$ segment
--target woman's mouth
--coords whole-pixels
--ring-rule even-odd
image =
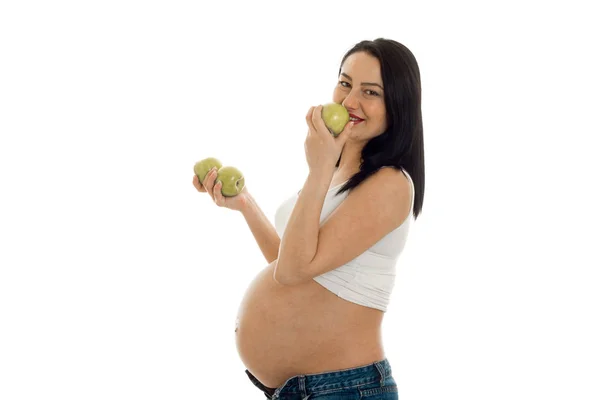
[[[350,114],[350,121],[352,121],[354,126],[364,121],[364,119],[362,119],[352,114]]]

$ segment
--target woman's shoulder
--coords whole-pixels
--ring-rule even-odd
[[[410,176],[406,170],[402,167],[390,166],[382,166],[372,175],[376,176],[380,176],[383,180],[400,183],[406,183],[413,180],[410,177]]]
[[[373,175],[376,182],[373,186],[380,187],[391,195],[387,198],[391,198],[396,199],[400,198],[404,199],[410,206],[411,209],[412,207],[414,196],[414,184],[410,175],[404,168],[392,166],[383,166],[376,171]]]
[[[367,200],[372,197],[375,191],[384,194],[391,196],[393,198],[399,194],[403,194],[403,196],[410,193],[412,185],[412,181],[407,173],[405,173],[404,169],[393,166],[382,166],[374,172],[357,187],[357,189],[361,187],[363,188],[357,192],[363,192]]]

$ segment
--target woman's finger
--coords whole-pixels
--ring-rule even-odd
[[[315,130],[316,131],[322,132],[323,134],[328,133],[329,133],[329,130],[325,124],[323,120],[321,115],[323,106],[321,105],[317,107],[316,107],[313,113],[312,120]]]
[[[216,204],[220,207],[224,205],[224,197],[221,192],[222,185],[222,181],[217,181],[214,186],[213,189],[213,198]]]
[[[194,174],[192,184],[193,182],[194,187],[200,192],[206,192],[206,191],[200,182],[198,176]]]
[[[311,131],[315,129],[313,122],[313,115],[315,107],[311,107],[308,112],[306,116],[306,121],[309,128],[309,131]]]
[[[206,176],[203,182],[203,186],[204,186],[207,192],[211,197],[214,201],[213,189],[214,187],[214,183],[216,179],[217,174],[216,169],[212,169]]]
[[[313,111],[314,107],[310,107],[310,110],[309,108],[307,115],[306,113],[306,118],[307,122],[309,121],[312,116]]]

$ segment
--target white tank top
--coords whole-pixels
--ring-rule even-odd
[[[313,278],[317,282],[341,298],[354,303],[386,312],[395,283],[396,269],[396,263],[405,246],[408,236],[410,226],[414,218],[413,214],[414,200],[414,184],[409,174],[403,168],[403,171],[409,180],[412,190],[410,213],[401,225],[386,235],[366,251],[346,264]],[[278,234],[282,237],[288,221],[299,195],[299,191],[282,202],[275,212],[275,227]],[[349,195],[348,191],[336,196],[336,193],[345,182],[331,188],[327,192],[320,217],[321,226],[324,221],[342,202]]]

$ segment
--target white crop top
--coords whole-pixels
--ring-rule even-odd
[[[386,312],[395,283],[396,269],[396,263],[406,244],[410,226],[414,218],[413,214],[414,200],[414,184],[409,174],[403,168],[402,170],[409,180],[412,190],[412,200],[409,214],[402,224],[381,239],[366,251],[346,264],[313,278],[317,282],[341,298],[354,303]],[[275,212],[275,228],[281,238],[299,195],[299,192],[282,202]],[[345,182],[331,188],[327,192],[320,217],[321,226],[324,221],[342,202],[349,195],[348,191],[336,196],[336,193]]]

